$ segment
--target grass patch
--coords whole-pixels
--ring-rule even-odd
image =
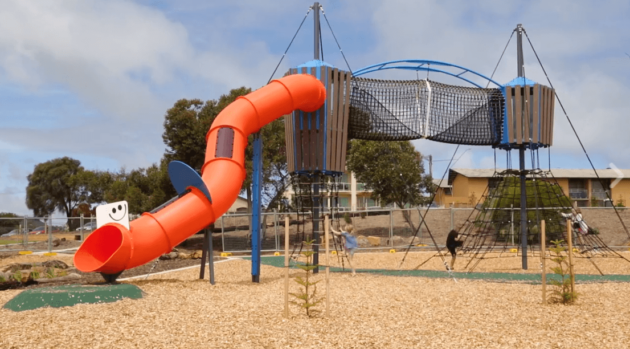
[[[0,245],[13,244],[18,242],[14,240],[0,240]]]

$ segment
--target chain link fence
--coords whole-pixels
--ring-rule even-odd
[[[441,246],[445,244],[447,234],[452,229],[459,229],[472,213],[472,208],[422,208],[408,209],[376,209],[340,212],[331,218],[331,222],[338,230],[348,224],[352,224],[361,249],[402,249],[412,245],[412,248],[433,248],[434,242]],[[0,251],[12,251],[27,250],[35,252],[58,251],[71,251],[79,246],[96,227],[95,217],[50,218],[46,217],[21,217],[19,218],[0,218]],[[282,251],[284,247],[285,217],[290,217],[289,232],[291,243],[298,243],[312,233],[312,217],[310,213],[303,214],[274,212],[262,213],[261,236],[261,247],[263,252],[271,252]],[[213,233],[216,248],[224,252],[243,253],[251,253],[251,215],[242,213],[224,214],[215,222]],[[602,240],[610,247],[627,246],[629,239],[613,208],[600,208],[582,208],[584,219],[591,226],[598,228]],[[630,209],[619,208],[619,213],[626,226],[630,228]],[[426,224],[420,224],[421,218],[426,213]],[[518,233],[520,227],[514,227],[514,232]],[[322,224],[320,236],[324,236]]]

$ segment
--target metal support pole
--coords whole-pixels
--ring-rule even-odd
[[[454,210],[451,206],[450,211],[450,230],[453,230],[454,228]]]
[[[320,226],[319,221],[320,217],[320,199],[319,174],[315,174],[313,178],[313,199],[312,224],[313,234],[312,239],[314,240],[313,249],[314,253],[313,258],[313,264],[317,266],[319,263],[319,256],[320,236],[319,232]],[[320,6],[319,2],[315,2],[313,6],[314,18],[314,60],[320,60],[320,19],[319,14]],[[312,273],[317,274],[319,271],[319,267],[315,267]]]
[[[546,290],[546,231],[545,220],[541,220],[541,228],[540,232],[541,236],[541,252],[542,272],[541,277],[542,275],[542,303],[545,304],[547,303]]]
[[[319,12],[320,7],[319,2],[315,2],[313,6],[314,20],[314,57],[315,61],[320,59],[319,55],[320,49],[320,10]]]
[[[522,260],[522,270],[528,270],[527,259],[527,229],[526,194],[525,156],[525,146],[520,144],[519,151],[520,188],[520,219]],[[524,65],[522,45],[522,25],[518,24],[516,29],[517,31],[517,69],[518,77],[524,77]],[[523,106],[515,106],[518,108],[523,108]]]
[[[262,136],[259,131],[258,133],[254,134],[253,149],[253,156],[252,191],[253,195],[252,200],[252,232],[251,236],[252,242],[252,282],[258,283],[260,279],[261,251],[261,238],[260,234],[261,220],[261,192],[262,188],[261,184],[262,180]]]

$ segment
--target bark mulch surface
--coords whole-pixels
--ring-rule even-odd
[[[82,304],[65,308],[44,308],[16,313],[0,308],[0,348],[200,348],[441,348],[627,348],[630,340],[630,327],[627,320],[630,316],[630,283],[594,283],[578,285],[579,299],[574,305],[541,304],[541,285],[463,280],[386,276],[369,273],[360,273],[353,277],[348,273],[330,273],[330,317],[322,314],[309,319],[297,305],[291,305],[289,318],[284,318],[284,268],[262,265],[260,284],[251,283],[251,261],[236,259],[218,262],[215,267],[217,284],[212,287],[207,280],[198,280],[199,270],[195,268],[152,276],[145,280],[134,279],[126,282],[139,286],[146,294],[142,299],[103,304]],[[389,253],[364,256],[356,255],[358,265],[371,261],[373,268],[394,263]],[[21,291],[9,290],[0,293],[0,303],[5,303]],[[324,273],[319,273],[313,280],[321,280],[317,288],[318,295],[325,296]],[[290,292],[298,292],[298,284],[290,279]],[[290,278],[302,275],[303,271],[290,269]],[[326,304],[322,303],[315,308],[324,311]]]

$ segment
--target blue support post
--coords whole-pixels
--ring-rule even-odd
[[[258,283],[260,279],[261,251],[261,236],[260,232],[261,222],[261,205],[262,177],[262,137],[259,131],[258,133],[254,134],[253,149],[253,161],[252,184],[252,225],[251,229],[252,249],[252,282]]]

